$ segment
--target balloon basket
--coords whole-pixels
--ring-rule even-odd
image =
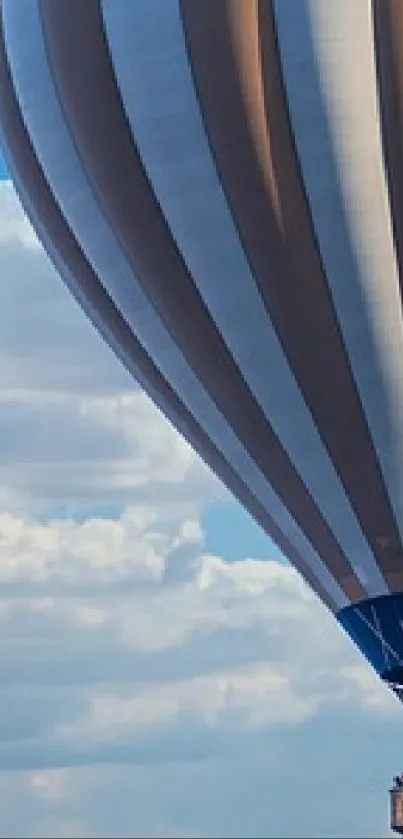
[[[391,830],[403,836],[403,787],[396,787],[390,790],[390,824]]]

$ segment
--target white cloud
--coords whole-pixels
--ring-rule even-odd
[[[160,580],[163,575],[167,558],[173,550],[189,545],[197,545],[203,540],[199,522],[193,518],[179,518],[179,506],[161,504],[160,509],[146,505],[126,507],[118,518],[88,518],[82,521],[71,519],[48,520],[45,524],[34,520],[27,520],[7,512],[0,513],[0,582],[21,581],[40,582],[62,580],[65,584],[106,583],[128,579]]]
[[[209,497],[223,496],[223,490],[186,443],[170,426],[125,372],[72,299],[39,246],[32,247],[33,235],[9,183],[0,183],[0,275],[2,279],[0,300],[0,502],[14,510],[43,512],[53,507],[65,514],[87,511],[113,503],[115,508],[132,503],[159,503],[161,499],[183,504],[190,496],[190,505],[198,507]],[[170,486],[170,495],[164,488]]]
[[[77,740],[82,743],[87,739],[113,741],[139,736],[155,728],[174,723],[185,717],[190,725],[193,719],[198,723],[202,722],[210,728],[252,728],[265,729],[283,724],[298,724],[318,712],[317,698],[313,695],[305,697],[296,693],[290,679],[265,663],[228,671],[222,671],[169,684],[145,686],[124,696],[113,694],[99,694],[91,699],[88,716],[76,723],[55,726],[55,736]]]
[[[0,186],[0,587],[0,763],[3,785],[0,789],[0,835],[113,835],[121,825],[122,835],[174,836],[227,835],[269,835],[260,809],[266,810],[267,772],[274,787],[285,753],[308,726],[328,724],[329,750],[340,748],[332,727],[352,716],[371,731],[392,725],[399,706],[361,660],[331,618],[292,569],[265,556],[229,563],[205,549],[202,516],[208,504],[226,494],[192,452],[123,371],[75,305],[45,257],[8,184]],[[115,820],[108,824],[110,806]]]
[[[16,197],[13,189],[8,181],[0,181],[0,201],[1,213],[0,236],[0,246],[10,242],[26,248],[34,248],[39,250],[40,248],[36,235],[29,221],[23,212],[20,204]]]
[[[43,770],[29,773],[27,781],[29,785],[35,792],[41,798],[52,801],[59,800],[67,793],[68,773],[63,770]]]
[[[392,693],[373,673],[368,667],[355,661],[341,667],[340,672],[341,682],[340,693],[343,689],[343,683],[345,680],[346,686],[350,686],[350,696],[347,692],[347,697],[349,700],[351,693],[362,703],[363,707],[371,711],[389,715],[396,715],[401,713],[401,708],[400,704]]]
[[[169,485],[172,502],[185,503],[190,496],[189,506],[199,505],[210,494],[220,496],[221,490],[188,445],[161,416],[143,393],[137,392],[99,397],[50,394],[30,390],[18,394],[0,393],[0,486],[16,498],[19,494],[24,501],[23,510],[30,504],[34,508],[56,505],[95,507],[113,501],[115,505],[129,504],[132,499],[141,503],[144,498],[169,501],[169,493],[163,488]],[[191,482],[192,494],[187,490]]]

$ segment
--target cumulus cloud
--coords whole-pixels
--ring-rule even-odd
[[[66,292],[25,221],[10,184],[0,184],[0,590],[0,836],[132,836],[285,835],[295,822],[285,818],[279,803],[293,754],[299,760],[315,753],[319,766],[323,737],[342,766],[341,749],[347,719],[353,719],[362,753],[370,733],[392,730],[399,706],[356,654],[332,618],[291,568],[266,556],[246,557],[240,562],[225,561],[206,548],[202,517],[209,504],[227,499],[223,489],[124,372]],[[300,781],[299,813],[303,813],[310,778],[306,771]],[[298,835],[310,835],[312,823],[307,810]],[[266,804],[270,784],[271,820],[268,827]],[[346,831],[339,818],[332,835]],[[319,826],[327,825],[325,812]]]
[[[192,484],[192,498],[198,506],[209,496],[218,497],[224,492],[185,441],[174,431],[126,373],[89,323],[61,282],[34,236],[9,183],[0,183],[0,274],[2,278],[0,306],[0,500],[16,509],[48,512],[49,508],[81,514],[91,508],[114,504],[118,508],[131,502],[142,503],[168,498],[164,487],[169,484],[171,502],[184,503]]]
[[[0,198],[1,214],[0,237],[0,245],[4,245],[9,243],[18,244],[25,248],[32,249],[40,251],[40,245],[33,229],[25,214],[23,214],[21,206],[9,181],[0,181]]]
[[[157,574],[151,586],[141,589],[136,585],[128,595],[122,590],[110,597],[109,587],[81,595],[78,576],[75,593],[68,595],[68,583],[58,595],[39,596],[43,577],[39,572],[28,596],[9,598],[3,605],[1,616],[3,638],[25,644],[25,666],[39,651],[51,673],[55,655],[66,662],[70,671],[71,703],[66,721],[66,693],[61,703],[56,669],[53,682],[47,685],[47,702],[53,702],[53,719],[47,710],[48,728],[44,731],[42,717],[36,721],[51,763],[55,748],[66,764],[76,763],[77,750],[85,761],[95,760],[101,746],[144,742],[144,738],[185,726],[216,730],[230,738],[233,732],[278,730],[279,726],[294,726],[315,717],[325,709],[332,712],[343,705],[383,717],[397,714],[398,703],[356,657],[328,614],[304,588],[292,569],[267,560],[250,560],[227,568],[221,559],[200,555],[191,564],[193,579],[165,588],[162,574]],[[103,532],[98,533],[99,549],[82,558],[97,575],[103,572]],[[226,583],[199,584],[211,571],[212,563]],[[102,665],[95,680],[84,664],[96,654]],[[130,671],[119,679],[112,662],[120,657]],[[30,708],[38,687],[34,683],[26,694],[26,709]],[[5,767],[12,753],[12,743],[0,751]],[[127,560],[111,547],[109,552],[124,569]],[[33,727],[26,745],[38,750]],[[73,661],[68,651],[72,643],[81,645]],[[229,666],[226,649],[231,640],[235,646]],[[242,635],[246,645],[237,649],[237,641]],[[8,692],[14,681],[8,672]],[[89,582],[84,573],[80,581]]]
[[[67,780],[68,776],[66,772],[62,770],[43,770],[29,773],[28,778],[28,782],[30,786],[40,798],[53,801],[62,798],[66,793]]]
[[[169,684],[145,686],[126,695],[100,694],[91,699],[88,715],[76,723],[58,726],[54,732],[56,737],[75,739],[81,743],[87,739],[95,741],[116,741],[142,735],[155,728],[174,723],[184,717],[190,722],[203,723],[210,728],[260,728],[300,722],[313,715],[317,710],[316,696],[299,696],[294,690],[290,678],[277,672],[270,665],[261,664],[229,671],[221,671]]]
[[[32,520],[25,520],[9,513],[0,513],[0,582],[29,581],[33,583],[62,581],[66,584],[98,583],[107,584],[127,580],[145,579],[156,580],[163,576],[166,560],[173,550],[188,544],[197,544],[202,538],[199,522],[195,519],[177,520],[178,510],[162,510],[159,516],[155,507],[144,506],[126,507],[119,518],[88,518],[83,521],[68,519],[51,520],[43,523]]]

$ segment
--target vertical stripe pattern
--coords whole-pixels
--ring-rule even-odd
[[[10,171],[23,204],[57,270],[104,339],[163,412],[278,544],[330,610],[345,615],[344,624],[360,646],[361,604],[383,601],[379,616],[388,628],[387,599],[403,591],[403,340],[402,312],[403,188],[403,14],[400,3],[388,0],[181,0],[1,0],[0,129]]]

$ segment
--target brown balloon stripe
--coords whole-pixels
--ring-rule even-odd
[[[106,327],[114,337],[124,353],[141,373],[155,402],[155,394],[159,394],[159,407],[176,426],[186,427],[186,436],[202,458],[266,532],[276,543],[319,597],[331,611],[337,611],[337,606],[312,572],[298,552],[280,530],[267,511],[259,502],[217,449],[191,414],[187,411],[137,340],[106,292],[90,266],[60,211],[39,165],[24,125],[14,91],[5,52],[3,34],[0,25],[0,123],[4,139],[11,150],[18,175],[30,195],[37,214],[60,258],[75,277],[87,301],[100,315]],[[31,222],[35,228],[35,218],[31,217]]]
[[[402,2],[391,2],[391,0],[372,0],[376,67],[377,73],[379,110],[381,121],[383,149],[387,175],[396,250],[397,251],[400,283],[403,290],[402,268],[403,248],[403,6]]]

